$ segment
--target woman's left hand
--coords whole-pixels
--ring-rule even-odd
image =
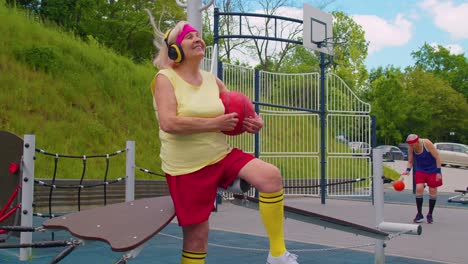
[[[258,133],[261,129],[263,127],[264,123],[261,117],[257,115],[254,117],[248,117],[244,119],[243,124],[243,128],[246,132],[254,134]]]

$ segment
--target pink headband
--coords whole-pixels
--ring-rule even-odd
[[[416,136],[417,137],[412,140],[409,140],[405,141],[409,144],[413,144],[415,143],[420,139],[418,138],[420,137]]]
[[[176,44],[180,45],[182,41],[188,33],[193,32],[193,31],[198,32],[195,28],[188,24],[184,25],[182,32],[177,36],[176,40]]]

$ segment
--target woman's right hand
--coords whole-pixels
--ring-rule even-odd
[[[238,117],[237,119],[238,114],[234,112],[234,113],[225,114],[218,117],[217,118],[218,123],[220,132],[221,131],[230,131],[234,130],[239,120]]]

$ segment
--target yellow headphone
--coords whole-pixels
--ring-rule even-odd
[[[168,57],[175,62],[178,63],[182,62],[184,58],[184,54],[181,46],[176,43],[172,44],[169,45],[168,40],[168,38],[172,30],[173,29],[170,29],[165,33],[164,40],[168,48]]]

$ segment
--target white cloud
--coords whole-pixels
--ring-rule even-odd
[[[451,54],[457,55],[465,53],[464,52],[464,50],[462,46],[457,44],[447,44],[449,45],[445,45],[444,47],[449,50]]]
[[[435,25],[446,32],[450,33],[451,37],[455,39],[463,39],[468,38],[468,3],[463,3],[457,6],[452,1],[440,0],[425,0],[419,5],[432,16]]]
[[[291,7],[286,6],[278,8],[278,15],[281,16],[298,19],[303,19],[303,10],[295,7]]]
[[[457,44],[449,44],[445,45],[441,45],[445,48],[452,54],[455,55],[463,54],[464,53],[464,49],[461,45]],[[436,48],[441,44],[435,43],[431,43],[430,45],[435,48]]]
[[[373,15],[353,15],[352,17],[357,24],[361,25],[365,33],[366,40],[369,41],[369,54],[374,53],[388,46],[402,46],[408,43],[412,36],[412,23],[403,16],[403,14],[398,14],[395,18],[395,20],[390,22],[385,20],[380,17]]]

